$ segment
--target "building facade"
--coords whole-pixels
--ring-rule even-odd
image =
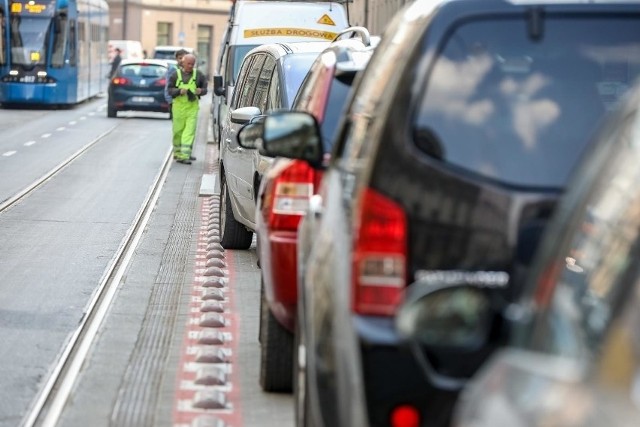
[[[197,52],[199,68],[207,71],[209,76],[213,75],[214,68],[223,34],[226,28],[232,3],[230,0],[108,0],[110,11],[109,40],[135,40],[140,41],[145,51],[151,56],[155,47],[161,45],[174,45],[194,48]]]

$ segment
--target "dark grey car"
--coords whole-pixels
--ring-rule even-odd
[[[416,1],[393,20],[363,74],[338,133],[331,161],[299,231],[300,239],[311,243],[309,253],[299,257],[301,280],[298,305],[298,385],[296,392],[299,424],[334,426],[385,426],[409,419],[423,426],[447,426],[460,389],[508,335],[503,318],[492,319],[490,339],[460,347],[424,347],[421,352],[433,368],[427,376],[417,357],[398,337],[393,320],[406,292],[414,282],[462,281],[500,289],[505,303],[517,294],[528,269],[538,241],[573,168],[584,151],[598,122],[640,72],[640,3],[521,2],[457,0],[440,2]],[[311,117],[289,112],[265,118],[265,146],[276,154],[305,159],[315,167],[323,168],[321,137]]]

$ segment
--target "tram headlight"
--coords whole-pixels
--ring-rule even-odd
[[[18,76],[19,74],[20,73],[16,70],[10,70],[9,73],[10,76]]]
[[[37,74],[38,78],[46,78],[47,76],[47,72],[45,71],[38,71]]]

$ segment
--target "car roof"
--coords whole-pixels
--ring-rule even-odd
[[[154,59],[129,59],[121,61],[120,67],[127,65],[158,65],[168,67],[170,60]],[[177,61],[172,61],[175,62]]]
[[[193,52],[195,50],[194,49],[190,47],[180,46],[166,45],[162,45],[164,46],[156,46],[153,51],[176,51],[182,49],[183,49],[189,52]]]
[[[278,58],[295,53],[320,53],[330,45],[330,41],[311,41],[309,42],[272,43],[264,44],[256,47],[247,53],[247,56],[257,52],[267,52]]]

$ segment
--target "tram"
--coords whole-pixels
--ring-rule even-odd
[[[0,36],[0,103],[5,104],[58,105],[75,104],[107,90],[109,67],[107,49],[109,10],[105,0],[0,0],[0,25],[2,32]]]

